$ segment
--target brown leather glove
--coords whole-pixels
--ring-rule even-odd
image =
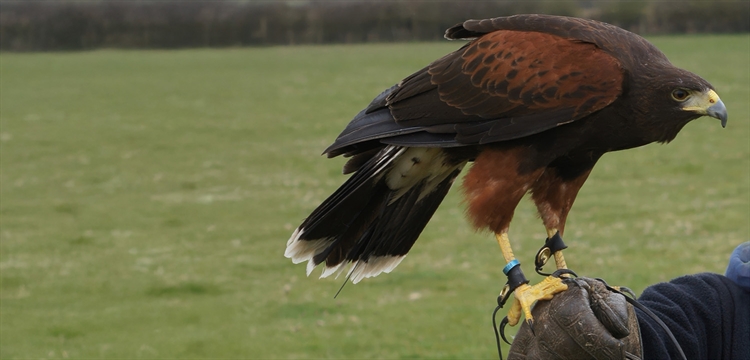
[[[589,278],[564,279],[569,289],[556,295],[552,300],[538,302],[532,310],[534,318],[534,334],[525,322],[521,326],[510,349],[508,359],[642,359],[642,350],[639,326],[633,306],[627,303],[623,295],[609,291],[601,281]]]

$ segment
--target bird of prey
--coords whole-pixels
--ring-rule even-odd
[[[352,282],[393,270],[404,258],[466,164],[472,162],[463,182],[468,218],[476,229],[490,229],[495,235],[506,264],[503,271],[509,277],[501,297],[503,303],[512,292],[515,296],[507,321],[514,326],[523,314],[530,323],[532,303],[566,289],[559,276],[550,276],[530,287],[512,251],[507,233],[516,207],[524,195],[530,192],[549,237],[537,257],[537,269],[552,257],[558,269],[565,269],[562,236],[570,208],[596,162],[607,152],[633,148],[655,142],[668,143],[690,121],[705,115],[727,122],[727,110],[711,84],[697,75],[672,65],[664,54],[644,38],[612,25],[587,19],[542,15],[518,15],[481,20],[469,20],[447,29],[445,38],[469,40],[464,46],[422,68],[379,95],[351,121],[324,153],[331,157],[342,155],[350,157],[343,170],[351,177],[307,217],[288,240],[285,256],[296,263],[307,261],[307,275],[319,264],[326,264],[321,277],[346,271]]]

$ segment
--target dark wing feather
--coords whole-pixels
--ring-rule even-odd
[[[449,31],[450,36],[474,36],[479,37],[457,51],[447,55],[408,77],[380,95],[350,123],[334,144],[325,151],[331,156],[346,154],[353,155],[373,147],[373,142],[415,146],[435,146],[444,147],[481,144],[516,139],[535,134],[574,121],[599,110],[614,102],[622,93],[625,75],[622,65],[611,53],[604,51],[593,42],[559,35],[558,23],[552,25],[555,35],[537,31],[500,30],[491,27],[498,24],[486,21],[468,22]],[[597,29],[599,36],[607,36],[606,31]],[[490,30],[486,34],[479,32],[485,29]]]
[[[416,132],[424,130],[418,126],[406,127],[395,123],[389,109],[385,108],[381,108],[368,113],[365,109],[359,113],[339,136],[334,144],[324,151],[330,157],[336,156],[342,154],[353,155],[365,150],[369,150],[369,147],[356,146],[359,144],[365,144],[370,140],[374,140]]]

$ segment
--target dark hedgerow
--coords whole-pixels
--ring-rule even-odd
[[[369,1],[336,2],[324,1],[295,2],[235,1],[98,1],[92,2],[54,1],[0,1],[0,50],[16,51],[77,50],[100,48],[166,48],[256,46],[262,45],[418,41],[440,40],[445,29],[466,19],[495,17],[521,13],[541,13],[584,17],[602,20],[639,33],[750,32],[750,3],[743,1],[706,2],[693,0],[679,3],[618,1],[610,2],[509,1],[441,2],[404,0],[387,2]]]

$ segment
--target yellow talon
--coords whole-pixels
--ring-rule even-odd
[[[531,309],[535,302],[539,300],[550,300],[556,294],[568,289],[567,285],[563,283],[561,279],[553,276],[548,276],[538,284],[531,286],[524,284],[518,287],[514,292],[514,302],[508,314],[508,325],[514,326],[519,322],[522,311],[528,322],[533,320]]]

